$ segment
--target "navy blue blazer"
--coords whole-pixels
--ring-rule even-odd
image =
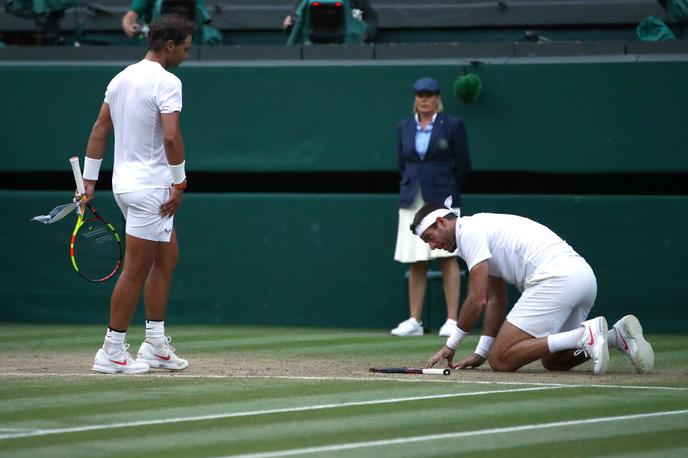
[[[435,120],[428,147],[424,160],[421,159],[416,150],[415,143],[416,125],[415,118],[411,117],[399,123],[397,127],[398,134],[397,151],[398,166],[401,176],[399,202],[401,208],[410,207],[420,185],[423,199],[427,203],[442,204],[448,195],[452,195],[454,207],[461,206],[461,192],[467,175],[471,168],[465,125],[459,118],[442,113],[438,113]]]

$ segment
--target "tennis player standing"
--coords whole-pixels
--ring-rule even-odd
[[[179,115],[182,108],[182,85],[180,80],[167,70],[179,66],[188,56],[195,25],[182,17],[171,14],[162,16],[151,26],[149,48],[143,60],[128,67],[114,77],[107,87],[104,101],[89,137],[83,174],[87,199],[92,199],[109,133],[112,128],[115,136],[112,186],[115,199],[126,220],[126,248],[123,269],[112,293],[109,324],[103,346],[96,355],[92,370],[104,373],[145,373],[150,367],[183,371],[189,363],[176,355],[164,330],[164,322],[171,281],[179,253],[173,218],[181,203],[186,183],[184,146],[179,127]],[[143,288],[146,313],[146,335],[135,360],[129,354],[126,333]]]

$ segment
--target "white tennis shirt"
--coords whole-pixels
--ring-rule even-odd
[[[568,244],[547,227],[530,219],[510,214],[479,213],[474,215],[462,217],[457,220],[456,229],[458,255],[465,260],[469,270],[481,261],[488,260],[488,274],[500,278],[517,287],[520,292],[524,291],[526,284],[547,271],[547,264],[560,256],[579,256]]]
[[[129,66],[114,77],[107,87],[105,94],[105,101],[109,106],[114,129],[114,159],[112,185],[114,193],[130,192],[153,188],[166,188],[171,186],[172,180],[165,153],[161,120],[161,113],[181,112],[182,106],[182,84],[178,77],[167,71],[158,63],[145,59]]]

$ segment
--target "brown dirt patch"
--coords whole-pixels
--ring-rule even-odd
[[[397,378],[402,377],[415,378],[430,377],[453,380],[485,382],[524,383],[544,383],[579,384],[583,385],[602,384],[645,386],[679,386],[688,387],[688,369],[658,369],[649,375],[637,375],[629,365],[620,369],[614,366],[603,376],[592,376],[587,364],[572,372],[548,372],[541,368],[538,363],[534,363],[515,373],[496,373],[486,368],[470,370],[454,371],[450,377],[391,374],[372,374],[367,368],[380,366],[379,361],[361,358],[341,359],[334,358],[328,359],[280,358],[268,359],[233,355],[211,356],[184,354],[190,361],[190,367],[182,373],[188,376],[258,376],[313,377],[354,377]],[[54,374],[63,376],[91,374],[93,353],[29,353],[0,353],[0,376],[9,374],[42,375]],[[409,366],[408,362],[390,361],[385,365],[396,367]],[[155,374],[160,375],[173,373],[155,370]]]

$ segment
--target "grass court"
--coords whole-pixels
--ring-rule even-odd
[[[550,373],[535,363],[514,374],[493,373],[485,368],[454,372],[449,376],[369,374],[369,366],[420,367],[445,341],[436,335],[410,338],[393,338],[385,330],[366,331],[313,328],[271,328],[218,326],[167,326],[179,355],[190,360],[190,369],[179,373],[157,371],[137,376],[92,374],[91,363],[104,335],[104,326],[30,325],[0,324],[0,457],[218,457],[233,456],[394,457],[489,456],[493,457],[602,456],[647,457],[688,456],[688,337],[651,334],[648,338],[656,352],[656,371],[646,376],[637,375],[625,356],[613,349],[608,373],[598,377],[591,375],[589,363],[570,373]],[[143,326],[133,325],[128,336],[134,356],[143,336]],[[478,337],[470,336],[456,354],[461,356],[473,350]]]

